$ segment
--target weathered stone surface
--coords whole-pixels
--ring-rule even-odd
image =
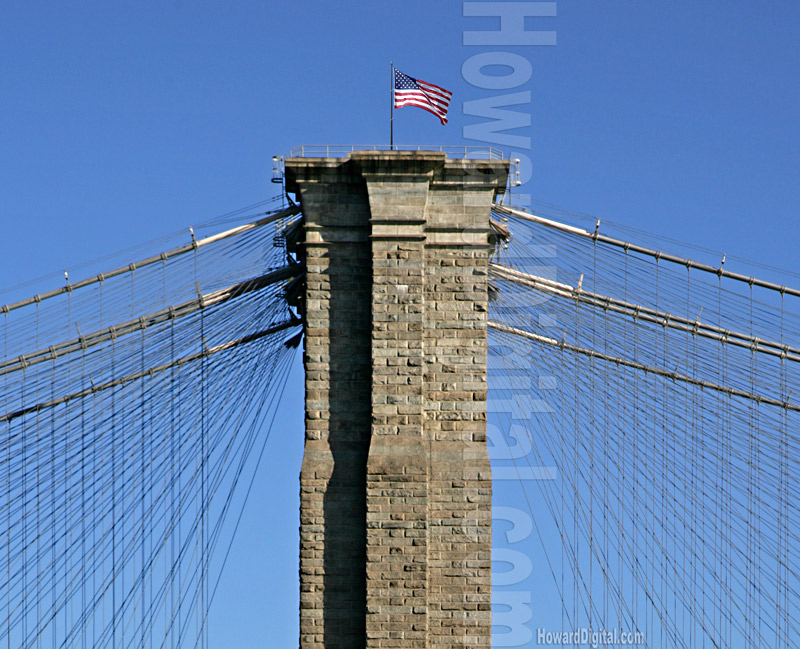
[[[490,646],[491,479],[486,442],[486,330],[490,206],[495,194],[504,188],[509,165],[498,161],[449,160],[435,152],[364,152],[352,153],[349,159],[306,158],[286,160],[287,189],[298,193],[306,220],[303,247],[307,269],[305,300],[306,447],[301,476],[301,648],[450,648]]]

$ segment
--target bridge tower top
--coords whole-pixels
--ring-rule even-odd
[[[450,158],[445,151],[369,150],[317,157],[297,156],[285,160],[286,189],[298,195],[305,221],[298,248],[306,264],[304,361],[306,372],[306,437],[301,479],[301,649],[468,647],[490,646],[491,477],[486,442],[486,338],[491,204],[507,183],[509,163],[499,159]]]

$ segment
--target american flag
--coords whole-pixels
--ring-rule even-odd
[[[443,125],[447,123],[447,113],[452,93],[438,86],[411,77],[395,69],[394,74],[394,105],[396,109],[405,106],[416,106],[428,111],[439,117]]]

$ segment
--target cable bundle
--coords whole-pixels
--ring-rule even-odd
[[[790,647],[800,643],[797,564],[800,484],[800,307],[797,291],[643,248],[499,205],[494,217],[507,220],[514,239],[491,265],[491,280],[497,295],[490,308],[490,394],[497,400],[516,401],[516,412],[501,414],[489,423],[516,453],[493,451],[521,471],[529,467],[551,467],[552,479],[524,482],[525,497],[538,530],[554,601],[559,603],[562,628],[624,629],[641,632],[646,647]]]
[[[250,224],[199,240],[115,270],[0,309],[0,573],[0,647],[161,647],[206,646],[206,618],[224,559],[212,560],[216,547],[229,545],[234,529],[223,522],[240,507],[268,436],[294,352],[284,344],[302,324],[283,299],[283,289],[303,270],[289,258],[277,235],[292,222],[298,210],[290,208]]]

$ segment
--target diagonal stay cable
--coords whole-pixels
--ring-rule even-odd
[[[64,286],[39,295],[6,305],[0,306],[0,313],[8,313],[19,308],[70,292],[93,284],[102,282],[113,277],[127,273],[190,252],[207,245],[230,237],[235,236],[297,214],[301,209],[297,206],[291,206],[286,209],[253,222],[218,233],[168,251],[147,258],[113,270],[109,272],[73,283],[68,283]]]
[[[25,407],[13,412],[0,415],[0,422],[12,420],[12,419],[55,406],[133,381],[137,380],[145,376],[198,360],[216,353],[237,347],[292,327],[301,325],[302,320],[293,318],[256,333],[250,334],[238,339],[227,342],[187,356],[98,385],[45,402]]]
[[[712,339],[725,344],[730,344],[758,352],[796,362],[800,362],[800,349],[789,345],[775,342],[762,338],[675,315],[588,291],[542,277],[519,271],[499,264],[491,263],[490,268],[499,278],[549,294],[576,300],[582,303],[632,317],[636,319]]]
[[[751,286],[756,286],[800,298],[800,290],[726,270],[721,267],[717,267],[654,250],[628,242],[582,229],[501,205],[495,204],[492,209],[500,214],[511,216],[569,233],[598,242],[621,248],[628,252],[634,252],[661,260],[681,265],[685,267],[710,273],[719,277],[723,277],[745,283]]]
[[[791,411],[800,412],[800,404],[793,403],[761,395],[757,395],[746,391],[705,381],[655,367],[588,349],[524,330],[495,322],[489,321],[488,326],[497,330],[518,335],[537,342],[593,358],[597,358],[623,366],[653,374],[661,377],[683,382],[703,388],[765,404],[783,408]],[[0,421],[4,421],[1,416]]]
[[[0,376],[29,367],[38,363],[54,360],[63,355],[86,349],[126,334],[142,331],[147,328],[193,313],[200,309],[219,304],[248,293],[256,291],[283,280],[292,279],[303,273],[302,265],[296,264],[278,269],[256,278],[244,281],[199,297],[176,306],[171,306],[162,310],[61,343],[0,363]]]

